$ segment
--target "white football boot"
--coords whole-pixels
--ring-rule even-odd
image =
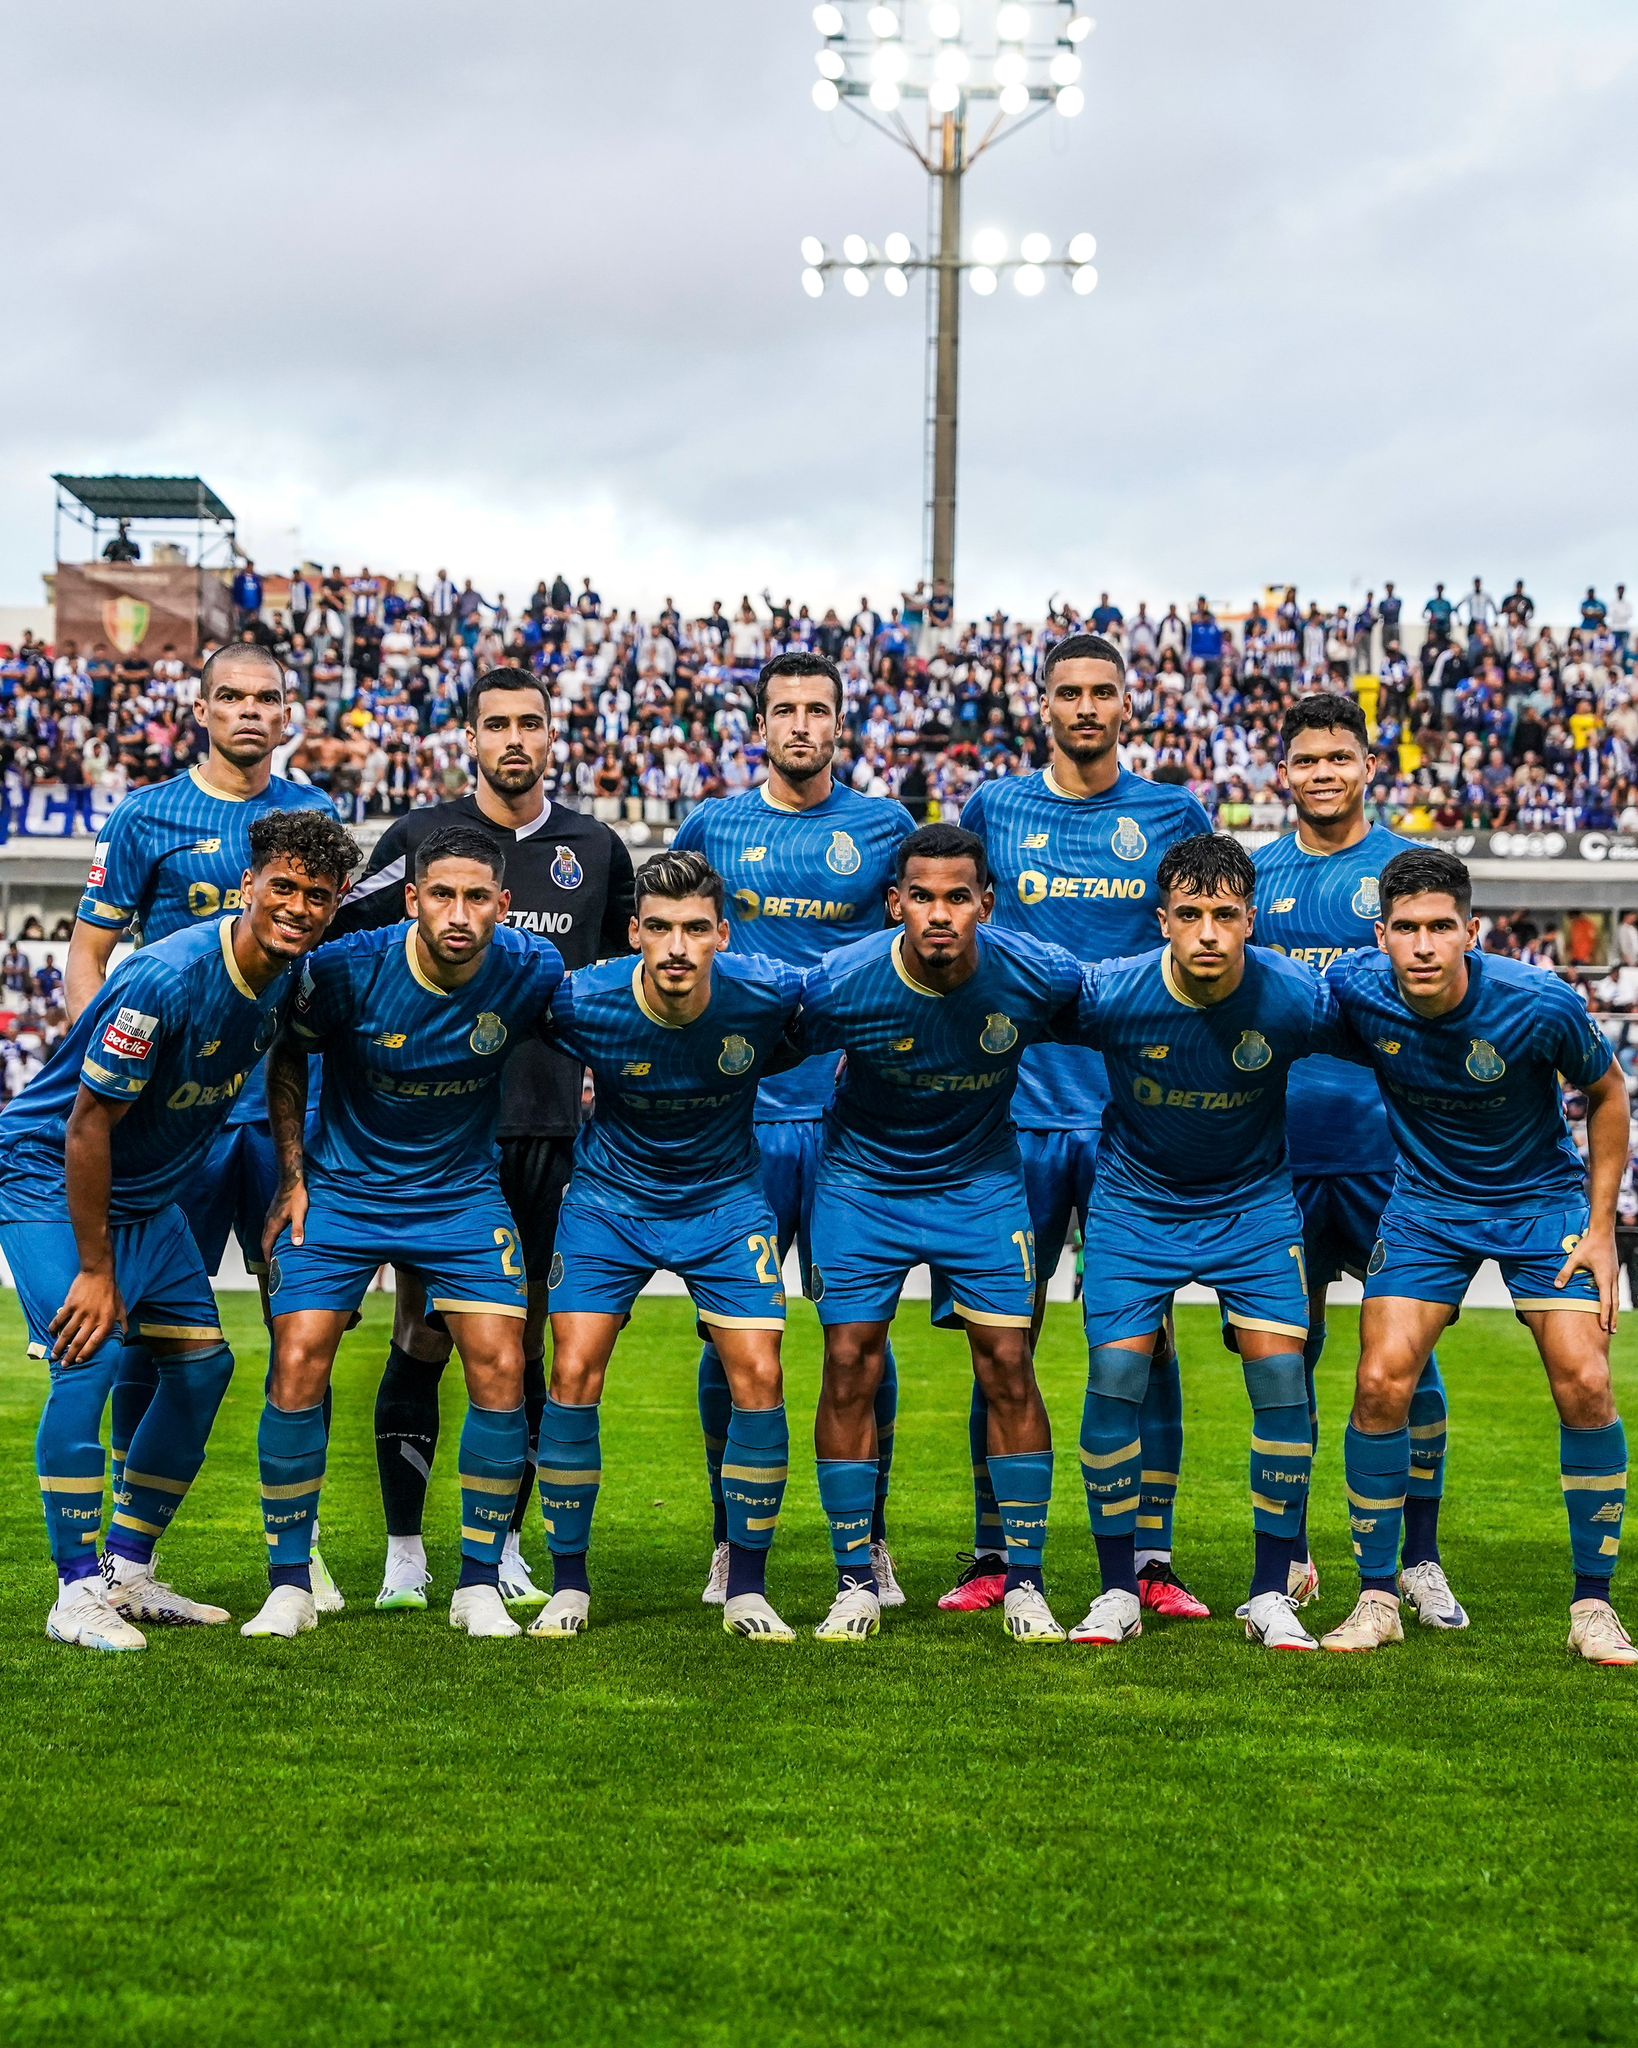
[[[47,1615],[46,1632],[49,1640],[97,1651],[136,1651],[146,1649],[146,1638],[109,1603],[106,1585],[99,1573],[61,1585],[57,1599]]]
[[[424,1611],[427,1605],[426,1588],[431,1582],[422,1539],[418,1537],[389,1537],[382,1587],[375,1600],[376,1609],[384,1611]]]
[[[316,1546],[316,1541],[310,1556],[310,1577],[315,1608],[319,1614],[336,1614],[345,1610],[345,1598]]]
[[[1629,1666],[1638,1662],[1638,1651],[1612,1606],[1604,1600],[1589,1599],[1573,1603],[1570,1609],[1571,1627],[1566,1647],[1569,1651],[1592,1663],[1605,1666]]]
[[[1245,1632],[1248,1639],[1272,1650],[1302,1652],[1318,1650],[1319,1645],[1299,1621],[1296,1602],[1289,1593],[1269,1592],[1253,1597],[1247,1604]]]
[[[744,1593],[725,1600],[722,1625],[726,1633],[751,1640],[787,1643],[794,1641],[794,1631],[776,1612],[762,1593]]]
[[[1385,1645],[1404,1642],[1398,1599],[1393,1595],[1379,1590],[1362,1591],[1351,1614],[1338,1626],[1321,1638],[1321,1648],[1341,1653],[1368,1653]]]
[[[151,1561],[140,1562],[107,1552],[101,1561],[101,1572],[110,1605],[129,1621],[168,1626],[192,1626],[219,1625],[232,1619],[227,1609],[186,1598],[154,1575]]]
[[[1313,1603],[1319,1595],[1319,1577],[1316,1565],[1309,1559],[1293,1560],[1288,1569],[1288,1594],[1294,1605],[1300,1609]],[[1236,1608],[1236,1619],[1247,1620],[1250,1605],[1249,1600]]]
[[[1101,1646],[1114,1646],[1140,1636],[1143,1631],[1141,1602],[1138,1596],[1123,1589],[1116,1588],[1104,1592],[1095,1598],[1083,1620],[1068,1632],[1070,1642]]]
[[[826,1617],[814,1630],[815,1639],[824,1642],[854,1643],[866,1641],[879,1633],[881,1604],[877,1594],[866,1587],[851,1586],[839,1590]]]
[[[886,1541],[872,1541],[870,1548],[871,1562],[877,1585],[877,1598],[882,1609],[903,1607],[906,1603],[906,1596],[898,1578],[893,1558]]]
[[[1398,1575],[1401,1594],[1408,1601],[1422,1626],[1445,1630],[1461,1630],[1469,1627],[1469,1616],[1453,1594],[1441,1565],[1428,1560],[1407,1568]]]
[[[531,1637],[571,1638],[585,1632],[589,1624],[590,1593],[576,1590],[564,1590],[553,1594],[529,1628],[528,1633]]]
[[[313,1631],[317,1626],[317,1610],[312,1592],[299,1586],[283,1585],[273,1588],[259,1613],[241,1627],[241,1636],[294,1639],[299,1634]]]
[[[1004,1595],[1004,1626],[1010,1638],[1021,1643],[1060,1643],[1066,1640],[1066,1632],[1053,1615],[1041,1589],[1027,1582]]]
[[[522,1554],[518,1532],[510,1529],[505,1540],[499,1568],[500,1596],[507,1606],[528,1609],[544,1605],[548,1597],[546,1591],[533,1580],[531,1568]]]
[[[726,1601],[730,1559],[728,1542],[724,1541],[715,1545],[707,1581],[701,1596],[702,1603],[711,1606],[723,1606]]]
[[[450,1627],[473,1637],[492,1638],[515,1637],[523,1633],[521,1626],[508,1614],[499,1587],[484,1584],[477,1584],[455,1589],[449,1612]]]

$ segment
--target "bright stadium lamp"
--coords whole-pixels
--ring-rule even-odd
[[[902,266],[911,260],[913,253],[913,246],[908,235],[895,230],[884,238],[883,253],[889,263],[896,266]]]
[[[824,277],[819,269],[810,266],[804,269],[801,277],[802,287],[809,297],[817,299],[823,295],[825,287]]]
[[[901,298],[907,294],[909,287],[909,280],[905,270],[895,266],[886,269],[883,274],[883,285],[890,295]]]
[[[1089,232],[1081,232],[1072,237],[1067,248],[1068,261],[1076,265],[1084,265],[1090,263],[1095,256],[1097,249],[1096,237]]]
[[[928,86],[927,97],[929,108],[936,114],[952,114],[960,108],[963,87],[953,81],[935,80]]]
[[[874,79],[899,84],[907,77],[910,66],[909,54],[901,42],[891,41],[882,43],[871,59],[871,74]]]
[[[836,110],[840,103],[841,96],[837,85],[830,80],[821,78],[815,81],[812,90],[812,100],[817,109],[826,113]]]
[[[928,14],[929,27],[935,36],[950,41],[961,34],[961,17],[959,7],[952,4],[934,4],[929,7]]]
[[[1003,49],[997,57],[994,66],[994,76],[997,84],[1004,87],[1023,85],[1028,73],[1027,61],[1022,51]]]
[[[1025,234],[1020,243],[1020,255],[1027,264],[1040,265],[1050,260],[1052,243],[1049,236],[1040,232]]]
[[[1087,264],[1074,269],[1071,278],[1072,289],[1081,296],[1089,295],[1096,290],[1098,283],[1098,272],[1094,266]]]
[[[1079,44],[1092,32],[1095,26],[1094,18],[1088,15],[1082,14],[1073,17],[1064,30],[1065,38],[1072,43]]]
[[[897,109],[901,100],[900,86],[892,80],[878,79],[870,87],[869,97],[872,105],[882,112],[890,113]]]
[[[999,228],[989,227],[980,230],[974,237],[973,254],[979,264],[993,269],[1006,260],[1008,249],[1007,236]]]
[[[1018,268],[1014,275],[1014,285],[1019,294],[1026,297],[1038,297],[1045,287],[1046,278],[1044,270],[1038,265],[1026,262]]]
[[[1003,87],[998,96],[998,105],[1003,115],[1014,116],[1022,114],[1029,106],[1030,96],[1028,87],[1020,81]]]
[[[971,61],[967,52],[958,46],[951,45],[939,50],[934,56],[932,69],[934,80],[961,83],[967,79],[971,70]]]
[[[817,267],[825,261],[826,252],[824,244],[818,237],[810,235],[802,238],[800,245],[800,251],[804,264],[810,267]]]
[[[864,270],[856,267],[850,267],[844,271],[843,279],[844,287],[851,296],[862,298],[869,292],[869,278]]]
[[[975,294],[986,297],[994,294],[998,287],[998,280],[995,270],[985,266],[977,266],[970,271],[970,283]]]
[[[996,20],[996,34],[998,39],[1004,42],[1021,42],[1026,38],[1029,28],[1029,12],[1027,6],[1020,4],[1004,4],[998,10]]]
[[[1059,90],[1054,101],[1055,110],[1065,118],[1076,118],[1085,108],[1085,93],[1079,86],[1072,85]]]
[[[845,33],[846,23],[841,8],[833,3],[814,6],[812,18],[816,30],[826,38],[840,37]]]
[[[1074,86],[1081,77],[1083,67],[1081,58],[1072,51],[1060,50],[1051,58],[1047,72],[1052,83],[1060,87]]]
[[[815,55],[815,64],[823,79],[830,81],[839,81],[846,76],[846,66],[845,61],[839,52],[827,46],[819,50]]]
[[[886,5],[877,5],[870,8],[867,17],[870,28],[877,37],[885,39],[895,37],[899,34],[900,26],[899,18],[894,8]]]
[[[864,265],[869,259],[869,247],[865,238],[857,234],[850,234],[843,239],[842,252],[847,264],[856,267]]]

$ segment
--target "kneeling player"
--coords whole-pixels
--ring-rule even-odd
[[[1629,1116],[1625,1084],[1601,1032],[1574,991],[1548,971],[1477,952],[1469,875],[1461,860],[1436,849],[1413,849],[1392,859],[1381,873],[1380,951],[1341,962],[1329,976],[1344,1019],[1379,1079],[1400,1164],[1366,1277],[1355,1407],[1346,1438],[1346,1486],[1362,1591],[1352,1615],[1323,1639],[1331,1651],[1368,1651],[1402,1638],[1395,1570],[1412,1456],[1409,1407],[1424,1364],[1482,1262],[1494,1258],[1541,1355],[1561,1421],[1560,1454],[1574,1571],[1568,1650],[1598,1664],[1633,1665],[1638,1654],[1609,1600],[1626,1500],[1627,1448],[1611,1385],[1608,1354],[1617,1306],[1616,1199],[1627,1159]],[[1590,1189],[1564,1118],[1558,1074],[1589,1095]]]
[[[549,1299],[555,1357],[540,1436],[538,1484],[554,1571],[554,1594],[530,1629],[532,1635],[571,1637],[587,1628],[590,1600],[587,1556],[601,1473],[599,1402],[616,1341],[640,1290],[658,1270],[674,1271],[685,1283],[726,1372],[732,1398],[721,1475],[729,1551],[723,1629],[751,1640],[790,1642],[792,1632],[765,1598],[765,1570],[786,1485],[789,1446],[779,1353],[786,1309],[773,1215],[763,1192],[753,1121],[759,1080],[780,1052],[801,997],[802,975],[769,957],[729,953],[723,880],[699,853],[675,851],[650,858],[636,872],[631,941],[640,957],[579,970],[565,982],[554,1003],[546,1035],[592,1068],[596,1109],[577,1140],[573,1178],[560,1212]]]
[[[806,1050],[845,1052],[845,1077],[827,1119],[812,1219],[812,1292],[826,1336],[823,1381],[815,1432],[821,1500],[829,1523],[839,1583],[834,1605],[816,1632],[822,1641],[862,1641],[879,1630],[880,1601],[869,1549],[877,1444],[873,1402],[904,1280],[918,1263],[933,1269],[935,1322],[966,1328],[976,1377],[987,1402],[987,1463],[1006,1549],[1005,1625],[1019,1642],[1061,1642],[1064,1636],[1043,1595],[1042,1556],[1052,1475],[1050,1426],[1035,1380],[1030,1338],[1035,1288],[1034,1238],[1010,1104],[1023,1050],[1073,1019],[1081,968],[1064,950],[986,924],[993,900],[983,842],[955,826],[924,826],[899,844],[890,910],[903,926],[830,953],[809,977],[798,1030]]]
[[[1311,968],[1249,943],[1255,875],[1249,858],[1234,840],[1204,834],[1170,848],[1158,870],[1165,947],[1086,970],[1078,1035],[1105,1055],[1110,1092],[1094,1186],[1083,1286],[1090,1365],[1080,1452],[1103,1588],[1071,1639],[1105,1646],[1142,1633],[1136,1542],[1142,1467],[1139,1420],[1152,1352],[1173,1293],[1193,1280],[1215,1287],[1235,1337],[1253,1409],[1251,1481],[1256,1560],[1244,1623],[1248,1637],[1273,1649],[1313,1651],[1288,1590],[1310,1480],[1311,1446],[1302,1352],[1309,1321],[1300,1224],[1286,1161],[1285,1098],[1289,1067],[1308,1054],[1338,1050],[1344,1041],[1325,983]]]
[[[462,1564],[449,1622],[473,1636],[518,1636],[498,1590],[499,1561],[528,1454],[521,1337],[527,1297],[514,1224],[501,1195],[495,1137],[501,1072],[509,1053],[533,1035],[562,978],[562,960],[551,943],[505,928],[504,857],[491,838],[464,826],[435,832],[417,850],[409,923],[339,939],[309,962],[290,1022],[270,1065],[268,1091],[282,1179],[266,1233],[274,1358],[258,1442],[272,1593],[244,1635],[290,1637],[316,1626],[310,1570],[312,1529],[325,1470],[327,1437],[322,1405],[338,1346],[382,1262],[417,1271],[461,1354],[470,1403],[460,1446]],[[320,1113],[304,1155],[308,1053],[326,1058]]]

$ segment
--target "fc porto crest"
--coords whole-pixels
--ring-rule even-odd
[[[1385,1241],[1379,1237],[1375,1242],[1366,1269],[1367,1277],[1374,1277],[1380,1273],[1386,1265],[1387,1255]]]
[[[1120,816],[1117,820],[1117,826],[1112,843],[1112,850],[1118,858],[1127,861],[1135,861],[1144,857],[1148,850],[1148,842],[1137,821],[1130,816]]]
[[[832,872],[844,876],[856,874],[862,865],[862,858],[854,841],[846,831],[836,830],[832,834],[830,843],[825,856],[826,864]]]
[[[1350,907],[1354,915],[1362,919],[1376,919],[1380,916],[1381,904],[1378,876],[1367,876],[1362,878],[1352,897]]]
[[[1248,1030],[1243,1032],[1231,1055],[1234,1065],[1242,1071],[1253,1072],[1265,1067],[1272,1058],[1272,1049],[1261,1033],[1254,1030]]]
[[[556,844],[555,855],[550,871],[550,878],[555,886],[565,891],[577,889],[583,882],[584,870],[571,847],[561,844]]]
[[[1477,1038],[1472,1040],[1470,1050],[1465,1062],[1466,1069],[1472,1078],[1482,1083],[1489,1083],[1500,1079],[1506,1073],[1506,1064],[1490,1042]]]
[[[507,1028],[499,1016],[491,1012],[484,1012],[479,1015],[469,1036],[469,1044],[473,1051],[481,1055],[490,1055],[499,1051],[508,1038]]]
[[[744,1037],[737,1034],[730,1034],[724,1038],[717,1063],[721,1071],[730,1076],[737,1076],[746,1072],[754,1062],[755,1056],[754,1048]]]
[[[1004,1013],[989,1013],[980,1037],[980,1045],[985,1052],[994,1055],[1001,1055],[1010,1050],[1018,1041],[1018,1032],[1011,1020]]]

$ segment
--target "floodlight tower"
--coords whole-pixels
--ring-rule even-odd
[[[986,228],[963,253],[962,200],[965,175],[990,148],[1049,111],[1071,120],[1084,110],[1082,45],[1095,23],[1070,0],[1019,0],[992,6],[985,0],[900,0],[895,6],[842,0],[813,7],[813,23],[823,39],[811,98],[824,114],[844,108],[913,155],[927,173],[932,247],[922,254],[903,232],[888,235],[879,249],[860,234],[846,236],[836,257],[817,236],[804,237],[802,284],[811,298],[823,295],[828,277],[838,272],[849,295],[863,298],[877,275],[891,296],[904,297],[915,272],[927,277],[927,376],[924,563],[933,581],[954,588],[961,288],[963,273],[978,296],[992,296],[1004,274],[1026,298],[1042,293],[1049,271],[1060,272],[1080,296],[1096,290],[1095,238],[1079,232],[1057,256],[1050,235],[1027,233],[1013,258],[1004,232]],[[927,102],[926,139],[918,139],[900,109],[914,99]],[[991,117],[974,142],[968,123],[983,105]]]

